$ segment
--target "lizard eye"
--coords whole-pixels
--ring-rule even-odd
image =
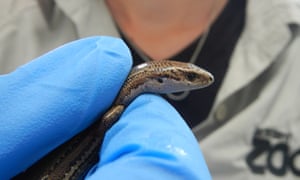
[[[163,83],[164,80],[162,80],[164,79],[159,77],[156,79],[158,83]]]
[[[193,81],[197,78],[197,74],[193,73],[187,73],[186,76],[187,80],[192,81]]]

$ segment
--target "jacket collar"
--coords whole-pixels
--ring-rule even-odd
[[[218,104],[238,90],[250,83],[252,81],[270,66],[277,58],[297,33],[293,32],[300,29],[300,3],[298,2],[298,6],[295,5],[296,1],[289,0],[283,1],[271,1],[249,0],[247,5],[246,22],[243,32],[234,52],[230,63],[229,68],[221,88],[220,92],[217,97],[215,104]],[[297,28],[290,28],[292,24]]]
[[[246,16],[246,22],[244,30],[233,53],[229,68],[219,93],[216,100],[216,104],[240,89],[253,80],[260,74],[269,67],[287,45],[294,35],[290,25],[295,25],[299,30],[300,24],[300,2],[292,0],[279,1],[277,0],[268,1],[254,0],[248,0]],[[73,22],[77,30],[79,38],[94,35],[106,35],[120,37],[117,29],[104,0],[79,0],[75,1],[55,0],[39,0],[43,13],[48,21],[55,7],[64,12]]]
[[[78,34],[78,37],[81,38],[94,35],[103,35],[119,37],[119,34],[105,2],[105,0],[88,0],[90,1],[82,0],[71,1],[59,0],[38,0],[45,19],[50,23],[52,15],[57,9],[63,12],[73,22]]]

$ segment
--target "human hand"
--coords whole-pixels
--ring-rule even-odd
[[[94,119],[111,105],[131,67],[131,58],[127,47],[119,40],[106,37],[94,37],[73,42],[57,49],[39,58],[9,74],[0,76],[0,139],[0,177],[7,179],[22,171],[53,149],[91,124]],[[126,177],[168,177],[164,175],[183,176],[190,175],[195,176],[204,174],[207,178],[209,175],[195,140],[181,118],[166,102],[159,98],[145,94],[132,103],[118,122],[107,132],[101,153],[101,162],[89,173],[88,178],[117,176],[122,178]],[[158,110],[153,106],[159,106],[170,114],[165,115],[157,114]],[[157,134],[157,128],[164,131],[164,136],[149,136]],[[137,166],[143,168],[133,174]],[[163,127],[156,127],[152,122],[163,121],[155,124]],[[147,136],[151,137],[148,142],[144,141]],[[146,118],[144,113],[150,113]],[[187,144],[187,139],[192,142]],[[151,106],[154,110],[149,111]]]
[[[146,94],[138,97],[129,105],[117,123],[110,128],[107,132],[102,147],[101,154],[101,160],[85,179],[154,179],[158,180],[173,179],[189,179],[206,180],[211,179],[210,175],[200,150],[197,142],[189,128],[181,117],[173,107],[162,98],[155,95]]]
[[[102,113],[110,106],[123,83],[131,67],[131,59],[129,51],[125,45],[118,40],[112,38],[98,37],[94,37],[72,42],[44,55],[29,63],[19,68],[15,71],[9,74],[0,76],[0,169],[0,175],[1,179],[10,177],[25,169],[48,152],[91,124],[97,115]]]

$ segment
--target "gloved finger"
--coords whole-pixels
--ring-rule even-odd
[[[105,137],[100,155],[101,159],[100,163],[91,171],[86,179],[99,179],[100,177],[104,179],[199,179],[211,179],[210,175],[198,144],[194,136],[191,131],[177,111],[163,99],[154,95],[142,95],[137,98],[126,110],[120,119],[107,133]]]
[[[127,76],[130,70],[131,64],[131,57],[128,49],[124,43],[119,39],[107,37],[93,37],[80,40],[67,44],[52,51],[19,68],[15,71],[9,74],[0,76],[0,139],[0,178],[10,177],[23,170],[55,147],[62,143],[89,125],[98,115],[102,113],[110,106]]]

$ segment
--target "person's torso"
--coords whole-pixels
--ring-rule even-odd
[[[297,76],[299,64],[296,58],[300,58],[296,47],[300,47],[299,38],[291,40],[292,33],[288,30],[285,20],[292,20],[295,16],[288,16],[286,8],[294,9],[296,5],[287,6],[287,2],[270,3],[269,11],[260,10],[268,6],[266,2],[253,0],[247,8],[245,27],[229,61],[228,69],[217,93],[206,120],[192,129],[198,139],[209,168],[214,179],[278,179],[296,179],[300,177],[300,134],[298,130],[300,126],[299,97],[300,84]],[[58,8],[50,9],[50,18],[42,12],[37,2],[32,0],[25,3],[20,2],[12,5],[8,3],[2,4],[0,27],[0,74],[7,73],[30,60],[58,46],[70,41],[88,36],[101,35],[119,36],[117,29],[114,24],[103,1],[77,1],[72,3],[64,1],[56,1]],[[252,12],[262,12],[256,14]],[[283,33],[282,28],[286,29]]]

